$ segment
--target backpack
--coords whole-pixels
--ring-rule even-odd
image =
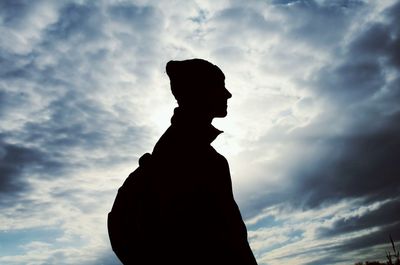
[[[145,153],[139,160],[139,167],[130,174],[119,189],[107,220],[108,232],[112,248],[115,253],[123,264],[140,264],[149,259],[150,245],[151,237],[149,233],[154,217],[151,212],[153,208],[152,203],[153,198],[150,193],[149,189],[151,174],[151,168],[152,158],[150,153]]]

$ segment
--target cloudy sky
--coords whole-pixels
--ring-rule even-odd
[[[0,264],[52,264],[115,265],[120,264],[110,248],[106,227],[106,218],[118,188],[137,164],[138,157],[150,151],[167,126],[176,103],[169,91],[169,83],[164,64],[173,59],[204,58],[218,65],[225,72],[227,88],[233,93],[227,119],[214,119],[214,125],[225,132],[212,144],[230,163],[235,195],[247,225],[252,248],[260,265],[291,264],[323,265],[330,264],[353,264],[358,261],[385,259],[385,249],[389,249],[388,234],[400,241],[400,71],[400,2],[393,0],[358,0],[162,1],[142,0],[58,1],[0,0]]]

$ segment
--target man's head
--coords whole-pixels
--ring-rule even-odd
[[[225,88],[225,77],[222,71],[215,65],[203,59],[189,59],[191,60],[177,61],[169,61],[166,66],[166,71],[170,79],[171,89],[174,96],[178,102],[178,105],[184,109],[188,109],[214,117],[225,117],[227,114],[227,99],[233,95]]]

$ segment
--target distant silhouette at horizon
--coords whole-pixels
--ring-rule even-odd
[[[233,96],[225,87],[225,76],[219,67],[203,59],[192,59],[182,61],[169,61],[166,66],[166,72],[170,79],[171,90],[178,104],[171,119],[171,124],[155,145],[152,154],[146,154],[139,161],[140,166],[125,182],[120,190],[112,210],[118,208],[117,203],[126,204],[137,203],[129,209],[130,221],[126,221],[128,228],[136,229],[134,234],[121,228],[117,237],[119,241],[111,245],[123,264],[139,264],[212,265],[217,264],[226,265],[257,265],[256,261],[248,243],[247,230],[233,195],[229,166],[227,160],[210,145],[221,132],[211,124],[213,119],[219,117],[227,117],[227,100]],[[111,239],[113,229],[118,229],[118,222],[109,218],[108,226]],[[128,237],[137,237],[133,241]]]

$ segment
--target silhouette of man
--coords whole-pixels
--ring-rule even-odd
[[[161,137],[155,146],[152,155],[156,173],[151,181],[153,197],[155,201],[154,214],[154,228],[148,237],[154,237],[153,245],[154,253],[150,258],[157,264],[214,265],[212,264],[243,265],[257,264],[247,240],[247,231],[239,210],[233,196],[229,167],[226,159],[215,150],[210,144],[221,132],[211,124],[213,118],[227,116],[227,101],[232,95],[225,87],[224,81],[225,77],[222,71],[216,66],[205,60],[199,59],[180,61],[169,61],[166,66],[166,71],[170,79],[171,90],[178,103],[171,120],[171,125]]]

